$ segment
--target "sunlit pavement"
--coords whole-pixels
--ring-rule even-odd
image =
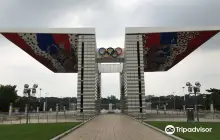
[[[63,138],[62,140],[172,140],[172,139],[148,127],[134,120],[127,117],[128,116],[121,115],[115,114],[117,115],[111,114],[113,115],[108,114],[110,115],[101,115],[90,121],[84,125]]]

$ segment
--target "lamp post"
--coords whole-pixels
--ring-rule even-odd
[[[185,99],[186,101],[185,96],[185,92],[184,91],[185,87],[182,87],[183,91],[184,99],[184,106],[186,104]]]
[[[25,84],[24,87],[24,91],[23,92],[24,96],[27,96],[26,113],[26,124],[28,124],[29,112],[30,97],[35,95],[36,94],[36,90],[38,86],[37,84],[34,84],[32,88],[31,87],[30,89],[28,84]]]
[[[41,102],[41,92],[42,88],[38,89],[40,90],[39,98],[39,102]]]
[[[39,109],[41,106],[41,94],[42,88],[38,89],[40,90],[39,95]]]
[[[190,94],[194,94],[195,96],[195,105],[194,109],[196,113],[198,123],[199,121],[199,117],[197,105],[198,100],[197,102],[198,98],[197,100],[197,94],[199,94],[201,85],[199,82],[195,82],[195,86],[191,86],[193,85],[189,82],[187,82],[186,85],[188,88],[189,95]]]
[[[184,101],[183,106],[183,110],[185,113],[186,103],[186,96],[184,91],[185,87],[184,86],[182,87],[183,91]]]

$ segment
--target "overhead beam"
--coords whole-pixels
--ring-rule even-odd
[[[166,27],[127,27],[125,28],[125,32],[126,34],[130,34],[147,33],[153,33],[170,32],[176,32],[193,31],[211,31],[220,30],[220,26],[196,26],[194,27],[172,27],[174,28]]]
[[[44,33],[65,34],[95,34],[95,28],[0,28],[0,33]]]

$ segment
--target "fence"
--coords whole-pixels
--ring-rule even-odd
[[[75,111],[66,111],[64,112],[49,112],[29,113],[28,120],[29,123],[50,123],[79,122],[85,121],[89,119],[94,116],[83,115],[85,114],[79,115],[77,115]],[[145,121],[187,121],[186,112],[182,110],[165,110],[167,111],[161,110],[146,110],[146,113],[142,114],[136,113],[138,114],[131,114],[136,118]],[[26,122],[26,114],[24,113],[14,113],[10,116],[6,113],[0,113],[0,124],[25,124]],[[199,114],[199,120],[202,122],[220,122],[220,111],[211,112],[209,111],[204,110],[200,110],[198,114]],[[115,111],[117,112],[115,113],[121,113],[119,112]]]
[[[70,111],[72,112],[67,111],[65,112],[45,112],[33,113],[29,113],[28,118],[28,123],[55,123],[72,122],[80,122],[85,121],[91,118],[93,116],[85,116],[84,114],[80,115],[77,115],[76,112]],[[15,113],[10,116],[9,117],[8,113],[0,113],[0,124],[25,124],[26,122],[26,114],[24,113]]]
[[[181,110],[169,110],[163,111],[165,110],[147,110],[146,113],[142,113],[141,115],[140,113],[134,114],[129,115],[137,119],[144,121],[171,121],[182,122],[186,122],[187,120],[187,115],[185,111]],[[200,110],[198,113],[199,118],[198,116],[200,122],[220,122],[220,113],[219,111],[211,112],[207,110]],[[196,116],[196,111],[195,114],[195,121],[197,117]]]

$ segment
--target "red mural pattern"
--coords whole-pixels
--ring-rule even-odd
[[[2,35],[19,47],[38,61],[48,68],[54,72],[63,73],[72,73],[77,72],[77,49],[78,35],[74,34],[46,34],[24,33],[2,33]]]
[[[161,41],[161,33],[153,33],[143,34],[144,54],[144,68],[145,72],[162,71],[166,71],[168,70],[178,63],[196,49],[208,40],[219,32],[220,31],[205,31],[195,32],[191,31],[193,32],[181,32],[171,33],[169,34],[173,34],[174,37],[170,39],[170,42],[166,39],[170,37],[163,37],[167,40],[163,41],[165,40]],[[165,42],[164,44],[162,43]]]
[[[54,72],[65,73],[73,73],[77,72],[77,54],[78,34],[58,34],[24,33],[3,33],[2,35],[26,52],[38,61],[48,68]],[[182,32],[160,33],[148,33],[142,35],[143,39],[144,51],[144,68],[145,72],[162,71],[167,71],[204,43],[220,31],[192,31],[190,32]]]

